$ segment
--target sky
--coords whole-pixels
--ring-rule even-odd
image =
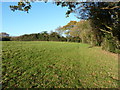
[[[41,2],[32,3],[32,7],[30,11],[29,12],[29,13],[24,12],[20,11],[16,11],[14,12],[10,10],[9,6],[11,5],[15,5],[18,3],[16,2],[2,2],[2,25],[1,32],[5,32],[9,34],[11,35],[9,36],[17,36],[25,34],[38,33],[43,32],[41,31],[46,31],[51,32],[49,31],[54,31],[57,27],[66,25],[68,23],[72,20],[77,21],[79,21],[79,19],[78,19],[73,15],[75,14],[71,14],[67,19],[65,14],[67,10],[67,8],[63,8],[54,4],[53,4],[50,2],[47,3]]]

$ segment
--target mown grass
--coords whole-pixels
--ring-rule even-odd
[[[2,87],[5,88],[117,88],[118,86],[118,59],[117,54],[110,53],[102,50],[100,49],[102,48],[98,47],[89,48],[89,45],[86,44],[76,43],[58,42],[32,41],[11,41],[7,42],[3,42],[2,45],[2,76],[2,83]]]

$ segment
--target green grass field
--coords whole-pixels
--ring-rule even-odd
[[[57,42],[38,41],[9,41],[5,42],[2,42],[2,78],[3,88],[55,88],[117,88],[118,86],[118,55],[104,51],[99,47],[97,47],[89,48],[89,45],[80,43]]]

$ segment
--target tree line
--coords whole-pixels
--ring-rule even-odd
[[[33,34],[27,34],[19,36],[13,37],[2,37],[1,40],[4,41],[57,41],[70,42],[79,42],[82,40],[78,37],[73,37],[71,36],[67,37],[63,36],[56,32],[47,33],[49,32],[45,31],[42,31],[44,32]]]

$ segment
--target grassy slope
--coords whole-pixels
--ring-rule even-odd
[[[101,50],[101,48],[97,47],[91,48],[87,48],[90,46],[86,44],[75,43],[59,42],[37,42],[39,41],[27,42],[12,41],[10,42],[3,42],[3,55],[2,59],[3,65],[3,87],[24,87],[28,88],[33,87],[39,87],[37,88],[45,87],[43,88],[50,87],[62,88],[65,87],[69,88],[71,87],[82,88],[80,87],[89,88],[96,88],[100,87],[103,88],[107,87],[112,88],[119,87],[117,86],[118,72],[118,58],[116,54],[109,53]]]

